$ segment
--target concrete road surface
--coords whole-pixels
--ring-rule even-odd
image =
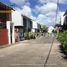
[[[59,59],[60,59],[54,56],[58,56],[58,55],[60,56],[57,52],[56,53],[54,53],[57,49],[54,49],[59,47],[53,46],[50,53],[50,55],[49,55],[49,52],[52,45],[54,45],[54,44],[56,45],[57,44],[57,42],[54,43],[53,41],[54,41],[54,37],[53,36],[48,36],[48,34],[46,34],[46,36],[44,37],[44,36],[39,37],[37,39],[34,40],[25,40],[26,41],[20,42],[19,44],[13,45],[9,47],[3,48],[3,49],[0,49],[0,67],[61,67],[56,65],[57,63],[56,63],[56,58]],[[57,53],[58,55],[55,54]],[[57,61],[58,63],[59,61]],[[64,66],[61,66],[64,67]],[[46,61],[46,60],[48,60]],[[49,55],[49,56],[48,56]],[[55,59],[54,59],[55,58]],[[46,62],[46,63],[45,62]]]

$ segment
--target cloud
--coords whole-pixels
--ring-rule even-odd
[[[33,20],[36,20],[36,17],[32,15],[31,16],[30,18]]]
[[[56,11],[57,7],[57,4],[55,3],[48,3],[46,4],[45,4],[41,6],[36,5],[35,7],[35,11],[37,11],[39,13],[46,14],[44,13]]]
[[[32,15],[32,10],[29,5],[25,5],[21,8],[23,9],[20,9],[16,7],[15,10],[16,10],[21,13],[21,14],[26,16],[34,20],[36,19],[36,17]]]
[[[21,12],[23,15],[30,17],[32,13],[32,11],[30,7],[25,5],[22,9]]]
[[[63,16],[65,12],[60,12],[62,11],[59,12],[60,16]]]
[[[50,12],[44,15],[45,14],[39,14],[36,20],[36,22],[47,25],[48,26],[53,26],[58,23],[60,23],[60,19],[62,15],[63,17],[64,12],[59,11],[57,15],[57,20],[56,17],[56,13],[54,12]]]
[[[67,0],[42,0],[37,1],[41,4],[50,3],[48,2],[57,3],[59,1],[59,3],[67,3]]]
[[[63,17],[64,12],[60,11],[59,10],[58,14],[56,23],[58,23],[60,22],[62,15]]]
[[[36,5],[34,11],[34,12],[38,14],[37,19],[36,21],[40,23],[44,24],[48,26],[50,26],[53,25],[51,26],[55,25],[55,24],[60,22],[60,18],[63,14],[63,12],[59,11],[58,10],[57,19],[56,18],[56,14],[57,6],[57,2],[58,0],[40,0],[38,1],[42,4],[40,5]],[[67,0],[59,0],[59,4],[60,3],[67,3]]]
[[[60,20],[60,16],[64,15],[62,14],[64,13],[60,11],[58,12],[57,21],[54,20],[56,20],[56,16],[57,4],[57,0],[38,0],[38,3],[40,4],[35,4],[37,5],[33,8],[29,7],[31,6],[31,2],[30,4],[29,0],[10,0],[11,2],[16,4],[22,7],[20,8],[22,9],[20,9],[16,7],[14,8],[24,15],[34,20],[36,20],[36,22],[47,25],[47,26],[51,26],[52,24],[52,26],[57,22],[58,24]],[[60,3],[67,3],[67,0],[59,0]],[[35,12],[33,13],[37,14],[37,17],[32,15],[35,15],[32,13]],[[33,12],[32,12],[32,11],[33,11]]]
[[[28,5],[24,5],[22,8],[22,9],[15,8],[17,9],[15,10],[17,10],[23,14],[24,15],[34,20],[37,20],[35,21],[41,24],[44,24],[48,26],[53,26],[55,24],[56,14],[57,5],[54,3],[49,3],[45,4],[41,6],[38,6],[37,4],[35,12],[39,11],[37,12],[39,12],[37,17],[33,16],[32,12],[32,8]],[[60,15],[58,18],[59,20]],[[60,12],[61,14],[63,13],[61,12]],[[51,6],[50,7],[50,5],[51,5]],[[59,21],[58,20],[58,22],[59,22]]]
[[[36,22],[47,25],[47,26],[51,26],[52,25],[53,27],[55,20],[55,15],[51,13],[49,13],[48,16],[43,14],[39,14],[37,18]],[[51,14],[51,15],[50,16],[50,14]],[[52,17],[52,15],[53,15],[53,16]],[[53,18],[53,19],[52,20],[52,18]]]
[[[56,24],[56,22],[60,22],[59,21],[56,21],[56,17],[57,4],[53,2],[48,2],[48,3],[41,5],[36,5],[35,7],[35,11],[38,12],[39,16],[38,14],[37,19],[36,21],[40,23],[44,24],[48,26],[52,26]],[[58,20],[60,19],[60,14],[59,17],[57,17]],[[57,13],[57,15],[58,15],[58,14]]]
[[[15,4],[19,6],[23,5],[29,0],[10,0],[10,2]]]
[[[59,3],[67,3],[67,0],[59,0]]]

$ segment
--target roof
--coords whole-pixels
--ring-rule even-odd
[[[5,4],[1,2],[0,3],[0,8],[2,8],[8,10],[14,10],[14,9]]]
[[[64,14],[64,16],[67,15],[67,9]]]
[[[32,19],[22,14],[23,17],[28,19],[31,20],[32,20]]]

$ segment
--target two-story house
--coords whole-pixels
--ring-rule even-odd
[[[22,15],[23,19],[23,23],[24,33],[27,32],[31,32],[32,30],[32,20],[26,16]]]
[[[10,44],[12,41],[12,36],[10,36],[11,34],[11,32],[9,31],[13,30],[9,28],[11,28],[11,22],[10,24],[11,18],[11,11],[14,10],[10,7],[0,2],[0,45]]]
[[[14,27],[15,31],[14,30],[15,35],[14,33],[15,37],[14,35],[15,39],[15,42],[18,42],[23,40],[25,36],[23,35],[27,32],[31,32],[32,28],[32,20],[26,16],[22,15],[20,12],[16,11],[12,11],[12,22],[14,23]]]
[[[23,18],[20,12],[16,11],[12,11],[12,21],[14,24],[14,30],[15,28],[14,32],[14,36],[15,42],[17,42],[23,40],[23,35],[24,37],[23,32]]]

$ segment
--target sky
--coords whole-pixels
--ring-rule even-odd
[[[2,2],[7,5],[8,5],[21,13],[26,16],[34,20],[38,23],[43,24],[48,26],[52,26],[57,23],[59,23],[60,19],[60,18],[64,13],[67,8],[67,0],[4,0],[0,0]],[[57,8],[58,6],[57,18],[56,20],[56,12]],[[57,6],[57,2],[59,1],[59,5]]]

